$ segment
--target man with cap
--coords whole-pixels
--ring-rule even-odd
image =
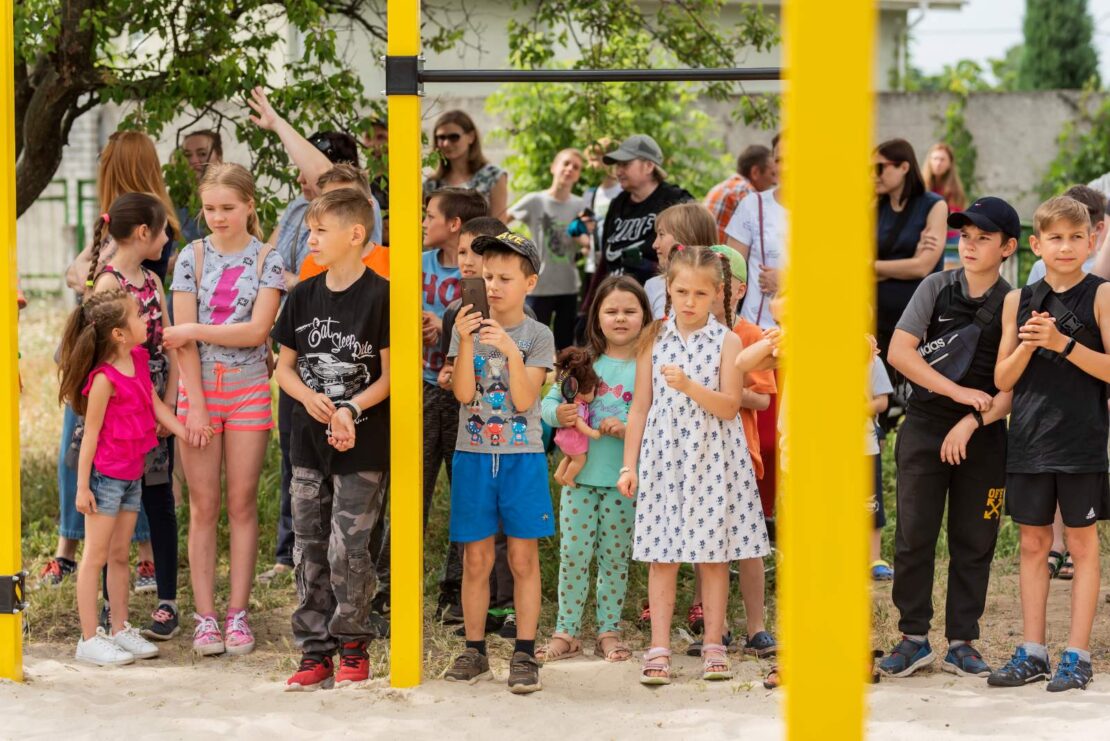
[[[906,677],[935,660],[928,638],[931,618],[935,551],[946,502],[948,508],[947,537],[950,556],[944,632],[949,644],[941,669],[960,676],[988,676],[991,670],[971,642],[978,638],[1006,486],[1006,420],[1011,404],[1011,394],[996,388],[994,368],[1003,332],[1002,307],[1010,286],[1000,276],[1001,263],[1016,251],[1021,224],[1016,211],[1001,198],[985,197],[947,218],[949,227],[960,230],[960,268],[927,276],[916,290],[895,329],[888,354],[889,363],[905,377],[909,391],[906,418],[900,430],[897,451],[897,508],[893,600],[900,614],[901,642],[879,662],[879,671],[891,677]]]
[[[666,182],[667,173],[663,168],[663,153],[656,141],[647,134],[635,134],[625,139],[617,149],[604,155],[604,164],[615,166],[615,175],[623,190],[609,205],[602,231],[604,240],[598,258],[598,267],[583,305],[585,311],[591,301],[594,288],[609,274],[628,273],[642,284],[658,273],[658,259],[653,247],[655,239],[655,220],[658,213],[670,206],[694,200],[693,196],[684,189]]]
[[[554,535],[554,521],[540,413],[542,388],[548,372],[554,368],[555,346],[551,330],[525,314],[525,297],[535,288],[541,263],[540,251],[532,241],[509,231],[494,237],[482,235],[475,238],[470,248],[482,256],[489,310],[487,318],[469,306],[462,306],[456,319],[448,356],[453,361],[452,390],[461,407],[451,486],[449,541],[464,544],[462,600],[466,645],[445,674],[445,680],[471,683],[490,674],[485,638],[486,617],[489,605],[489,575],[494,563],[495,536],[501,529],[507,538],[510,569],[513,573],[517,631],[507,684],[512,693],[529,693],[541,689],[535,642],[541,599],[538,538]]]

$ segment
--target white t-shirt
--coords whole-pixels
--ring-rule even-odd
[[[870,400],[878,396],[893,394],[893,387],[886,370],[880,358],[876,356],[871,360],[869,380]],[[873,417],[868,419],[865,425],[865,454],[869,456],[879,455],[881,451],[878,435],[878,421]]]
[[[748,291],[741,310],[741,316],[764,329],[776,326],[771,316],[769,304],[772,297],[759,290],[758,281],[764,265],[773,269],[782,269],[786,263],[786,243],[787,211],[773,196],[777,189],[772,189],[741,200],[725,231],[728,236],[750,247],[748,258]],[[761,235],[759,212],[759,203],[763,206],[763,226]]]
[[[666,282],[664,276],[656,276],[647,280],[644,286],[645,291],[648,297],[653,319],[663,319],[665,315],[666,293]]]

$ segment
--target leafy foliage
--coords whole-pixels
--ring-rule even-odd
[[[618,140],[636,132],[652,134],[663,149],[671,179],[694,192],[704,192],[718,180],[725,162],[722,142],[711,139],[711,119],[695,106],[700,95],[727,101],[743,91],[736,83],[716,82],[699,86],[674,83],[519,84],[504,87],[488,101],[491,110],[502,115],[509,124],[501,135],[511,138],[515,153],[504,162],[513,176],[514,191],[537,190],[550,185],[549,165],[554,155],[569,144],[587,145],[604,136]],[[527,22],[509,21],[510,64],[519,68],[553,67],[558,48],[568,48],[577,53],[568,67],[622,69],[673,66],[699,68],[739,66],[744,49],[766,50],[778,43],[776,23],[755,4],[740,5],[738,22],[729,28],[719,18],[725,0],[662,0],[650,14],[636,0],[551,0],[536,4]],[[736,115],[769,127],[777,120],[777,101],[773,96],[741,97]],[[525,7],[524,0],[514,0],[513,8]]]
[[[1098,84],[1098,55],[1092,42],[1093,22],[1088,12],[1087,0],[1027,0],[1023,28],[1026,51],[1021,56],[1017,85],[1022,90],[1082,89],[1090,83]]]
[[[1093,91],[1088,89],[1080,100],[1079,113],[1076,119],[1065,124],[1058,138],[1058,152],[1045,175],[1040,187],[1040,194],[1044,199],[1058,194],[1074,183],[1087,183],[1110,171],[1110,97],[1104,97],[1100,102],[1092,99]]]

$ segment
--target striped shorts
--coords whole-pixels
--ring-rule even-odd
[[[268,369],[264,362],[232,367],[219,363],[204,362],[202,366],[202,379],[206,405],[214,432],[218,434],[224,431],[265,431],[273,428],[271,393]],[[189,410],[189,400],[184,384],[179,384],[178,417],[184,423]]]

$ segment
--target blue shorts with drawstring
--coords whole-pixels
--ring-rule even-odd
[[[521,539],[536,539],[554,535],[555,524],[548,475],[547,455],[540,453],[497,454],[456,451],[453,457],[453,468],[449,530],[451,542],[465,543],[481,541],[502,531],[509,537]]]

